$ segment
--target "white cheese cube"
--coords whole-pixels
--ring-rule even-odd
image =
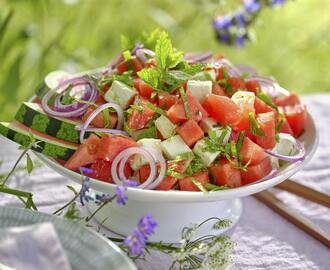
[[[162,141],[161,144],[162,150],[165,155],[168,159],[173,159],[178,156],[192,152],[190,148],[186,145],[182,138],[178,135],[174,135],[176,136],[171,137],[166,140]]]
[[[220,138],[225,131],[225,135],[224,135],[222,143],[225,144],[228,142],[231,134],[231,128],[228,126],[224,126],[226,127],[217,127],[211,128],[210,132],[211,131],[214,131],[216,135],[216,137]]]
[[[196,73],[195,75],[191,77],[192,80],[205,81],[216,81],[216,74],[215,70],[211,69],[211,70],[204,71]]]
[[[290,134],[286,134],[285,133],[281,134],[279,142],[276,145],[276,152],[281,155],[285,155],[287,156],[296,154],[296,147],[295,138],[293,138]]]
[[[132,88],[121,82],[114,80],[110,88],[106,93],[104,97],[106,101],[110,102],[114,102],[118,104],[124,109],[126,109],[129,105],[136,94],[136,91]]]
[[[189,91],[193,96],[197,98],[199,102],[202,102],[205,98],[207,95],[212,93],[212,82],[210,81],[204,81],[192,80],[188,80],[187,85],[187,91]]]
[[[215,159],[219,156],[220,152],[221,151],[213,152],[209,152],[204,149],[206,145],[204,139],[200,139],[195,145],[193,149],[194,154],[198,156],[201,160],[205,166],[208,166],[215,161]]]
[[[169,138],[175,134],[176,126],[176,125],[171,122],[166,116],[162,115],[160,117],[155,120],[155,125],[158,130],[161,134],[164,139],[168,139]]]
[[[206,133],[213,128],[218,125],[216,121],[212,118],[208,118],[210,117],[206,118],[205,118],[201,120],[199,126],[200,124],[201,129]]]
[[[256,95],[252,92],[244,91],[237,91],[231,98],[233,102],[237,104],[240,108],[242,108],[246,105],[247,105],[252,108],[254,108],[255,96]]]
[[[161,153],[161,140],[157,139],[149,138],[145,138],[140,140],[137,142],[138,145],[148,147],[148,148],[158,152]],[[148,164],[148,162],[146,158],[145,158],[141,155],[134,155],[134,156],[130,162],[130,165],[133,170],[137,170],[144,165]]]

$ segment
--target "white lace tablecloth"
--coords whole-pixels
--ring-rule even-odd
[[[242,216],[238,224],[232,232],[232,237],[238,245],[235,251],[235,263],[231,269],[297,269],[301,270],[324,269],[330,269],[330,250],[256,200],[252,197],[245,197],[243,201],[244,208]],[[320,141],[318,149],[313,159],[303,170],[291,178],[320,191],[330,194],[330,94],[320,94],[302,98],[315,120],[320,136]],[[72,193],[66,188],[67,184],[75,186],[73,182],[44,167],[36,170],[29,176],[22,172],[18,172],[9,182],[10,186],[33,192],[35,201],[40,211],[50,213],[66,202],[72,197]],[[295,196],[281,190],[277,195],[297,211],[309,218],[330,234],[330,210],[324,207]],[[2,172],[11,168],[12,162],[16,160],[18,155],[17,145],[0,137],[0,158],[3,162],[1,168]],[[158,252],[153,252],[146,262],[139,262],[139,268],[145,270],[157,270],[168,269],[171,262],[168,257]],[[14,198],[0,194],[0,206],[20,206],[19,202]]]

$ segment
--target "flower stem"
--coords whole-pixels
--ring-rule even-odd
[[[69,206],[79,197],[80,193],[77,193],[72,199],[60,208],[53,212],[52,215],[56,215]]]
[[[88,222],[98,213],[101,209],[109,203],[113,201],[117,196],[118,195],[115,195],[113,196],[107,200],[102,203],[90,216],[86,217],[85,221]]]

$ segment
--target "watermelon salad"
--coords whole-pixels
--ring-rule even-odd
[[[160,32],[153,42],[137,43],[135,47],[121,52],[115,60],[105,68],[76,75],[72,75],[63,71],[55,71],[46,76],[44,84],[37,92],[37,97],[31,102],[24,102],[15,116],[15,122],[8,123],[0,122],[0,134],[22,145],[28,145],[32,135],[39,143],[32,149],[55,159],[66,168],[98,180],[119,185],[133,184],[137,188],[160,190],[206,191],[238,187],[273,177],[278,171],[283,162],[297,162],[304,159],[305,151],[298,138],[304,130],[307,112],[296,93],[285,90],[272,78],[259,76],[253,68],[242,65],[234,65],[222,55],[208,52],[184,53],[174,48],[166,32]]]

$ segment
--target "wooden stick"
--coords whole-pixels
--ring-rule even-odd
[[[293,210],[291,209],[280,200],[271,192],[266,190],[255,194],[254,197],[255,197],[273,210],[304,231],[308,234],[316,239],[322,243],[330,249],[330,236],[320,228],[308,219],[298,214]]]
[[[306,199],[330,208],[330,196],[324,193],[320,192],[308,187],[296,182],[289,179],[277,185],[276,187],[289,192],[297,195]]]

